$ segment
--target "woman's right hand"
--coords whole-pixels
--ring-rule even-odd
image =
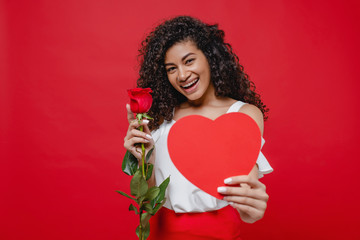
[[[139,124],[137,119],[134,117],[134,113],[131,111],[130,106],[129,104],[126,104],[127,113],[127,117],[129,122],[129,125],[127,133],[124,139],[124,147],[130,152],[140,161],[142,156],[141,143],[144,143],[145,148],[145,152],[148,152],[154,146],[154,142],[151,136],[151,133],[148,126],[147,125],[149,121],[149,120],[146,119],[142,120],[141,124]],[[137,129],[137,128],[142,125],[143,127],[143,132]]]

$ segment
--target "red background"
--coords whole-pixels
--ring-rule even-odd
[[[144,36],[162,19],[181,14],[189,14],[211,23],[218,22],[226,32],[226,39],[232,44],[247,72],[255,83],[265,102],[271,108],[269,121],[265,124],[265,145],[263,150],[275,171],[263,178],[270,196],[268,209],[264,219],[252,225],[243,224],[243,239],[359,239],[358,218],[360,211],[357,173],[360,166],[357,154],[359,129],[358,123],[359,83],[359,1],[200,1],[187,0],[177,1],[101,1],[89,0],[23,1],[0,1],[0,107],[1,160],[0,177],[0,239],[136,239],[134,232],[137,219],[127,209],[129,201],[115,192],[115,190],[128,190],[129,178],[121,172],[121,161],[124,154],[123,141],[127,127],[125,105],[128,100],[125,89],[135,87],[137,49]]]

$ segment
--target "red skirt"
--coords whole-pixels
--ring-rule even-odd
[[[219,210],[215,211],[200,213],[177,213],[164,207],[159,210],[150,220],[150,235],[148,240],[202,240],[208,239],[229,240],[241,240],[240,235],[240,229],[241,221],[238,213],[232,206],[228,206]]]

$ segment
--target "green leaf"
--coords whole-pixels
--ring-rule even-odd
[[[138,209],[132,204],[130,204],[129,209],[129,211],[134,211],[136,215],[137,213],[138,215]]]
[[[141,208],[141,210],[143,210],[152,215],[153,215],[153,208],[150,203],[145,203]]]
[[[126,151],[126,153],[123,159],[122,165],[122,169],[124,173],[131,176],[135,174],[135,173],[138,168],[138,161],[136,157],[128,151]]]
[[[146,224],[150,222],[149,221],[151,217],[151,215],[149,213],[145,212],[146,213],[142,213],[141,216],[141,223],[144,228]]]
[[[155,148],[156,147],[154,147],[150,149],[146,155],[146,159],[145,157],[147,163],[148,162],[149,162],[151,156],[153,151]]]
[[[137,226],[136,230],[136,234],[138,237],[139,239],[140,226],[141,225]]]
[[[155,215],[158,210],[165,204],[166,200],[166,198],[164,198],[162,202],[156,205],[156,206],[153,210],[152,216],[153,215]]]
[[[145,226],[142,227],[142,236],[144,240],[146,240],[148,237],[150,233],[150,225],[148,221],[145,225]],[[140,230],[140,226],[141,225],[137,226],[136,230],[136,234],[138,237],[139,239]]]
[[[148,163],[148,169],[146,173],[146,181],[150,179],[153,171],[153,164]]]
[[[168,185],[170,181],[170,177],[167,178],[159,185],[160,191],[157,197],[151,202],[153,207],[157,204],[160,203],[161,203],[165,196],[165,192]]]
[[[148,237],[150,233],[150,225],[151,224],[147,223],[144,228],[143,231],[143,239],[146,240]]]
[[[121,191],[115,191],[126,197],[133,200],[137,200],[136,199]]]
[[[151,118],[147,113],[144,113],[143,116],[148,119],[153,120],[152,116]]]
[[[131,195],[138,197],[144,196],[147,193],[148,189],[148,185],[146,181],[142,176],[141,171],[139,168],[134,175],[130,183]]]
[[[145,196],[145,200],[144,198],[145,201],[150,201],[156,198],[158,195],[160,191],[160,188],[155,186],[153,187],[151,187],[147,192]]]

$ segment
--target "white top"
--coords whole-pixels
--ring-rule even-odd
[[[153,131],[152,135],[155,142],[155,148],[156,150],[154,171],[156,182],[158,185],[162,182],[170,175],[170,181],[165,196],[167,200],[163,207],[165,207],[179,213],[190,212],[203,212],[217,210],[222,208],[228,205],[228,201],[220,200],[212,196],[201,190],[190,182],[180,173],[171,160],[167,147],[167,140],[170,129],[176,121],[174,120],[170,121],[164,121],[157,130]],[[268,173],[272,172],[273,170],[263,154],[260,152],[257,161],[259,169],[259,178]],[[239,110],[245,103],[237,101],[228,109],[227,113],[234,112],[238,112]],[[265,141],[262,137],[261,149]]]

